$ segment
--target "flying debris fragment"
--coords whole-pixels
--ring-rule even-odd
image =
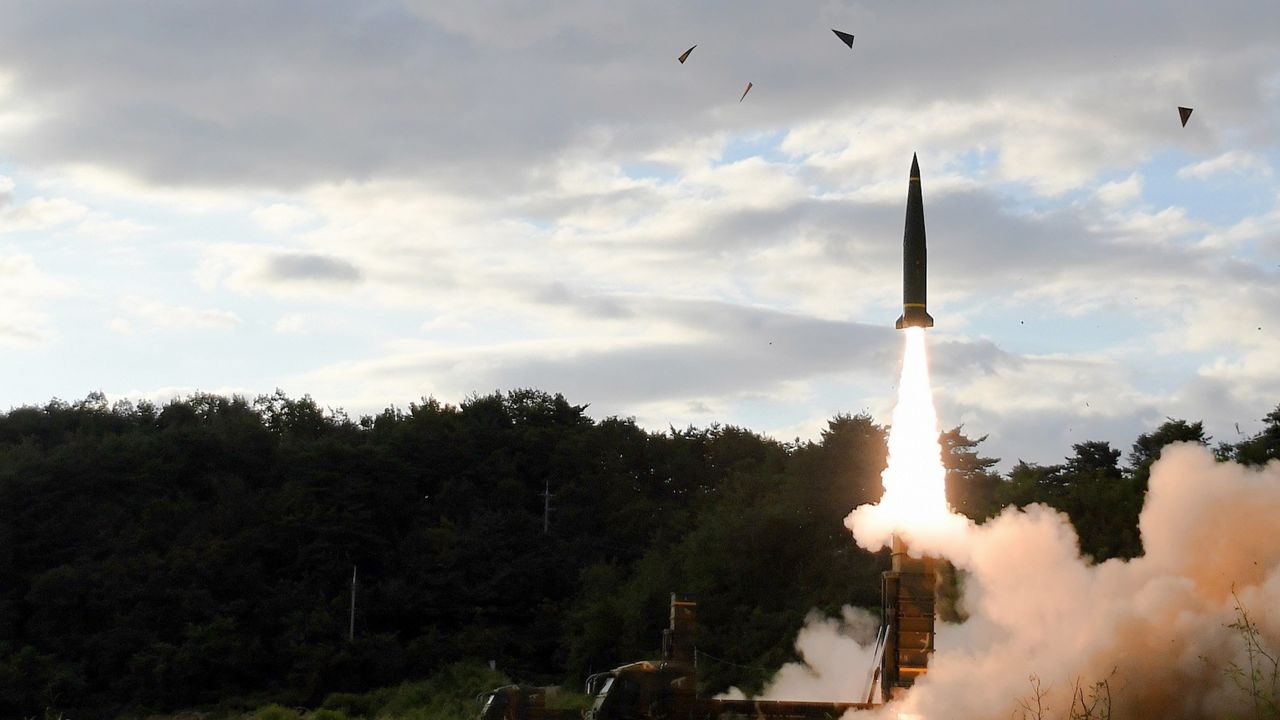
[[[691,47],[685,51],[678,57],[678,61],[682,64],[684,64],[690,55],[693,50],[697,47],[696,43],[695,45]]]
[[[1185,127],[1193,111],[1193,108],[1183,107],[1179,106],[1178,109],[1181,121],[1182,127]]]
[[[746,97],[747,93],[751,90],[753,86],[752,82],[748,82],[744,91],[740,99],[740,103]]]
[[[851,49],[854,41],[854,35],[840,31],[832,28],[832,32],[845,44]]]

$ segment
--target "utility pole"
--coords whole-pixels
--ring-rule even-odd
[[[349,642],[354,642],[354,636],[356,599],[357,581],[357,566],[353,566],[353,573],[351,581],[350,615],[349,624]]]
[[[546,481],[543,495],[544,499],[544,511],[543,534],[547,534],[549,531],[549,519],[552,509],[551,504],[551,500],[553,496],[550,492],[549,487],[549,477]]]

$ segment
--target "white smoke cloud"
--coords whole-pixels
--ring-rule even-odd
[[[862,668],[871,669],[872,649],[879,626],[879,618],[864,609],[844,606],[841,618],[829,618],[815,611],[810,614],[794,645],[804,661],[785,664],[761,693],[762,698],[785,700],[802,697],[807,700],[834,702],[848,701],[851,681],[862,680],[864,687],[871,679],[869,673],[859,673]]]
[[[1112,560],[1093,566],[1080,557],[1077,537],[1066,516],[1042,505],[1009,510],[981,526],[970,526],[954,546],[940,551],[963,571],[963,606],[969,617],[963,624],[940,624],[928,674],[901,699],[878,711],[850,716],[860,718],[912,716],[953,720],[1020,717],[1020,701],[1033,699],[1032,675],[1038,679],[1047,718],[1067,718],[1075,691],[1105,680],[1113,704],[1112,719],[1254,716],[1250,696],[1230,676],[1231,667],[1250,669],[1245,639],[1235,624],[1238,608],[1246,608],[1257,628],[1259,643],[1275,651],[1280,645],[1280,534],[1275,531],[1280,512],[1280,462],[1259,470],[1216,461],[1208,449],[1185,443],[1168,447],[1152,469],[1149,492],[1139,521],[1146,555],[1129,561]],[[769,698],[861,700],[871,653],[869,635],[848,632],[845,621],[811,618],[796,644],[807,664],[785,667],[766,690]],[[1265,683],[1271,683],[1271,667],[1264,657]],[[1274,697],[1280,688],[1263,686]]]

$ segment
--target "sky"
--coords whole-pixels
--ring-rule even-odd
[[[987,439],[981,447],[1003,461],[1058,462],[1083,440],[1108,440],[1122,448],[1169,417],[1202,420],[1217,442],[1252,434],[1280,400],[1280,4],[1272,2],[901,2],[409,0],[315,0],[103,3],[6,0],[0,32],[0,409],[103,394],[159,402],[195,391],[256,395],[277,389],[358,415],[433,397],[457,404],[471,394],[530,387],[561,393],[595,417],[626,416],[653,430],[734,423],[785,440],[815,438],[835,414],[865,412],[889,422],[900,360],[901,248],[908,169],[918,152],[929,240],[930,360],[940,423]],[[1184,129],[1176,107],[1196,109]],[[831,28],[856,35],[850,50]]]

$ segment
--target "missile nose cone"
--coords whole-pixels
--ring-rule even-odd
[[[915,153],[913,153],[913,158],[911,167],[910,172],[910,180],[918,181],[920,177],[920,173],[917,158]]]

